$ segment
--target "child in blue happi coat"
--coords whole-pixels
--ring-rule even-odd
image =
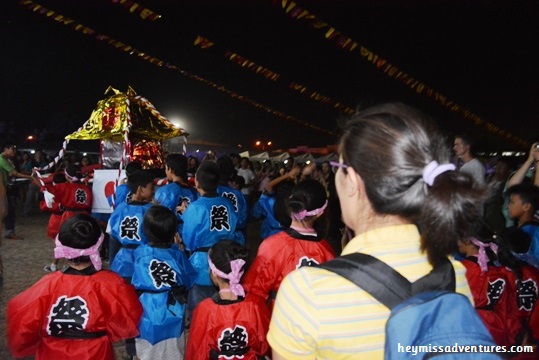
[[[193,285],[197,277],[197,272],[190,263],[186,255],[178,246],[183,245],[177,230],[177,217],[167,208],[160,205],[154,205],[145,213],[143,225],[148,243],[139,246],[134,253],[135,263],[132,283],[136,288],[144,310],[139,326],[140,337],[136,339],[136,351],[138,359],[183,359],[186,345],[184,330],[185,311],[187,299],[187,292]]]

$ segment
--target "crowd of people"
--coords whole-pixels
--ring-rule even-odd
[[[496,344],[536,346],[539,336],[539,311],[535,311],[539,293],[539,142],[532,145],[525,163],[513,171],[508,163],[499,158],[490,172],[474,154],[474,141],[464,133],[454,138],[453,157],[445,137],[423,113],[402,104],[387,103],[360,111],[343,123],[338,162],[310,163],[253,163],[236,155],[207,154],[204,160],[169,153],[165,160],[166,185],[155,188],[155,174],[134,161],[126,166],[126,183],[118,186],[110,202],[115,208],[111,215],[91,214],[91,188],[82,182],[81,164],[71,163],[55,175],[52,183],[39,189],[44,193],[41,208],[51,213],[47,235],[55,241],[54,260],[45,270],[52,272],[8,303],[8,344],[13,355],[19,357],[36,354],[36,358],[88,358],[113,359],[111,343],[124,339],[126,358],[158,359],[315,359],[384,358],[385,324],[391,311],[367,291],[321,265],[340,255],[363,253],[379,259],[412,283],[448,263],[449,290],[467,296]],[[7,144],[0,160],[3,181],[0,190],[0,215],[9,213],[8,176],[35,178],[33,171],[17,170],[6,158],[15,156],[16,146]],[[260,231],[254,236],[246,230],[250,222],[261,222]],[[102,258],[109,263],[110,270],[102,270]]]

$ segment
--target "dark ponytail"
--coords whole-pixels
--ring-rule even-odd
[[[421,211],[418,224],[421,235],[421,250],[426,251],[430,262],[434,262],[457,251],[457,245],[456,240],[465,238],[470,234],[469,225],[477,222],[482,216],[482,206],[486,196],[486,188],[477,185],[470,175],[456,171],[448,171],[437,176],[433,184],[428,190]]]
[[[230,264],[232,260],[241,259],[247,263],[242,267],[245,272],[248,268],[247,264],[249,257],[249,252],[247,248],[232,240],[222,240],[212,246],[209,252],[209,256],[212,262],[217,269],[227,274],[231,273],[231,268]]]

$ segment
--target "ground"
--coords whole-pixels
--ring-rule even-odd
[[[37,209],[34,214],[25,217],[18,214],[16,222],[16,233],[24,238],[24,240],[13,240],[3,239],[0,249],[4,264],[4,286],[0,301],[0,359],[5,360],[14,359],[8,351],[6,335],[6,306],[8,301],[16,295],[29,287],[47,273],[42,269],[51,262],[53,254],[53,241],[47,237],[46,231],[49,214],[39,213]],[[256,233],[259,229],[257,221],[253,221],[248,224],[248,241],[252,254],[255,254],[258,245]],[[115,345],[117,359],[121,359],[123,347],[121,343]],[[33,359],[32,356],[25,359]]]

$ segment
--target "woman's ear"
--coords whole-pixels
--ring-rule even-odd
[[[346,180],[346,195],[351,196],[357,195],[365,192],[365,188],[364,183],[361,177],[351,166],[346,169],[347,173]]]

